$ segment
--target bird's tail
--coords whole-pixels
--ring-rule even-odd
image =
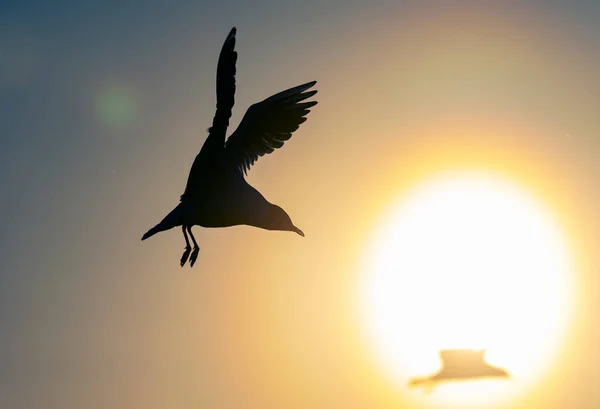
[[[433,392],[435,387],[435,382],[430,378],[432,377],[416,377],[418,378],[413,378],[408,382],[408,386],[411,388],[419,388],[419,387],[423,388],[424,393],[429,394]]]
[[[162,231],[158,229],[159,224],[150,229],[145,233],[144,234],[141,239],[143,241],[149,238],[154,235],[160,231]]]
[[[430,381],[429,377],[414,377],[416,378],[411,378],[408,383],[408,386],[413,387],[417,387],[422,385]]]
[[[183,221],[182,209],[181,204],[174,209],[158,224],[149,230],[143,235],[141,240],[143,241],[160,232],[168,230],[174,227],[182,225]]]

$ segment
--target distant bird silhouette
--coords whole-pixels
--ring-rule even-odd
[[[414,378],[410,380],[409,386],[414,387],[423,386],[427,391],[431,391],[436,384],[447,381],[472,380],[486,378],[508,378],[509,374],[503,369],[492,366],[485,362],[484,357],[486,350],[456,349],[452,350],[442,350],[439,352],[442,363],[442,367],[440,371],[432,376],[426,377]]]
[[[182,268],[189,256],[190,267],[194,265],[200,250],[190,228],[195,225],[206,227],[225,227],[237,225],[249,225],[269,230],[292,231],[304,237],[303,232],[293,224],[289,215],[280,207],[269,202],[244,179],[247,172],[259,157],[272,152],[284,144],[307,118],[305,117],[317,101],[301,102],[316,94],[317,90],[307,91],[317,83],[313,81],[285,90],[249,107],[237,129],[226,139],[226,132],[234,103],[237,52],[235,51],[236,31],[235,26],[228,35],[221,50],[218,62],[216,85],[217,97],[216,112],[207,138],[192,165],[185,190],[180,198],[180,202],[162,221],[143,235],[142,240],[180,225],[186,242],[185,250],[180,261]],[[191,249],[187,234],[191,237],[194,247],[190,257]]]

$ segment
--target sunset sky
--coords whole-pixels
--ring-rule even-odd
[[[183,409],[418,408],[454,407],[418,396],[389,375],[375,356],[361,313],[358,287],[370,268],[363,263],[376,231],[405,192],[440,173],[457,169],[497,173],[538,199],[560,226],[574,261],[568,324],[543,372],[510,400],[484,399],[478,408],[584,409],[600,407],[600,216],[600,3],[584,1],[257,1],[1,1],[0,6],[0,195],[0,353],[0,407],[8,409]],[[178,266],[185,242],[178,228],[140,242],[140,237],[178,203],[190,166],[205,139],[214,114],[217,57],[226,36],[232,26],[237,26],[237,95],[229,132],[234,130],[249,105],[287,88],[317,79],[318,104],[284,148],[260,159],[248,173],[249,183],[287,211],[306,237],[243,226],[224,229],[193,228],[202,251],[194,268]],[[539,294],[547,288],[540,278]]]

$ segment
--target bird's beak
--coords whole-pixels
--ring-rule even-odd
[[[303,237],[305,237],[305,234],[301,231],[303,230],[301,230],[295,226],[294,227],[294,232],[295,232],[299,235]]]

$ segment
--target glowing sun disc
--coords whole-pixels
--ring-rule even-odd
[[[552,362],[563,339],[568,318],[570,288],[573,265],[565,237],[554,218],[544,206],[524,190],[495,176],[477,173],[454,173],[430,180],[403,196],[371,240],[361,267],[362,274],[359,286],[360,310],[367,336],[377,359],[391,378],[404,390],[409,378],[431,374],[439,368],[438,350],[457,348],[488,348],[487,361],[501,366],[511,373],[512,379],[499,386],[495,394],[483,383],[458,386],[448,383],[438,395],[452,398],[454,402],[478,404],[507,399],[538,380]]]

